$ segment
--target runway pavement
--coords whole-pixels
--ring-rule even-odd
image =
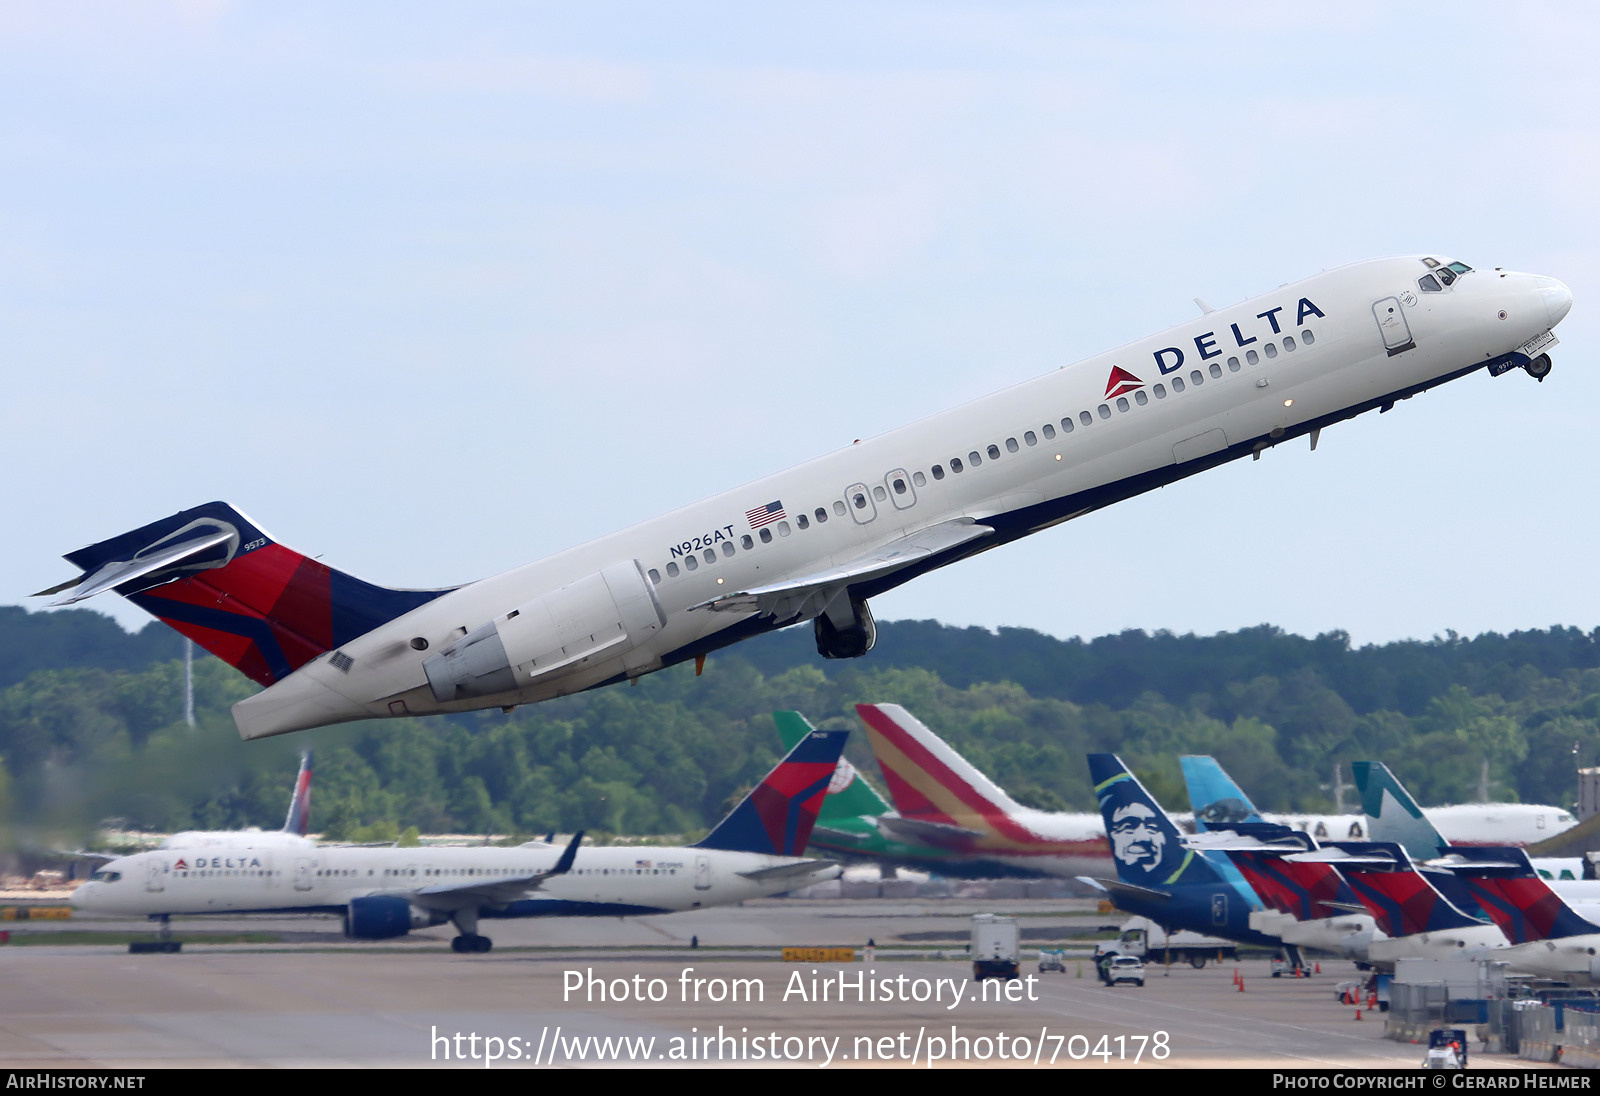
[[[264,917],[180,922],[177,930],[281,932],[292,943],[262,946],[191,943],[178,955],[130,955],[121,945],[52,945],[48,933],[117,927],[85,920],[15,925],[38,943],[0,948],[0,1066],[140,1069],[177,1066],[388,1067],[451,1066],[514,1068],[643,1064],[940,1067],[955,1064],[1019,1067],[1412,1067],[1421,1062],[1422,1048],[1382,1040],[1382,1017],[1337,1004],[1333,986],[1354,973],[1349,963],[1324,963],[1322,974],[1306,980],[1272,979],[1265,960],[1149,970],[1145,987],[1103,988],[1088,961],[1068,960],[1066,973],[1036,974],[1033,948],[1009,1000],[977,998],[969,964],[959,954],[973,910],[955,903],[766,901],[737,908],[629,919],[551,919],[486,923],[497,948],[484,956],[449,952],[449,926],[385,942],[346,942],[333,919]],[[985,903],[986,910],[1016,913],[1026,935],[1063,936],[1100,920],[1089,903]],[[870,936],[882,947],[876,964],[783,963],[782,945],[863,945]],[[1477,1056],[1473,1065],[1528,1063]]]

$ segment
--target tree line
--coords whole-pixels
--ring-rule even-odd
[[[196,727],[183,722],[181,642],[155,623],[134,636],[89,610],[36,615],[0,607],[0,815],[7,842],[83,839],[105,819],[150,830],[281,826],[300,749],[316,750],[312,825],[334,839],[403,831],[536,834],[582,828],[601,833],[693,835],[707,830],[775,760],[780,751],[770,712],[796,708],[821,727],[856,728],[855,702],[902,703],[1022,802],[1050,810],[1094,810],[1083,754],[1102,749],[1120,753],[1171,810],[1187,808],[1176,758],[1181,753],[1214,753],[1265,810],[1331,811],[1333,763],[1370,758],[1386,761],[1426,804],[1471,799],[1487,764],[1492,798],[1571,805],[1576,767],[1600,756],[1600,633],[1567,628],[1354,647],[1341,632],[1305,639],[1268,626],[1209,636],[1131,631],[1089,640],[1061,640],[1023,629],[952,628],[928,622],[883,622],[876,649],[863,659],[828,663],[816,656],[808,629],[791,629],[713,654],[702,677],[687,665],[619,686],[516,710],[352,724],[249,743],[239,741],[227,709],[256,686],[202,651],[195,658]],[[864,735],[854,735],[847,756],[875,776]]]

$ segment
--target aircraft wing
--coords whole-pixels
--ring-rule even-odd
[[[502,877],[426,887],[406,892],[415,905],[428,909],[451,911],[470,905],[502,906],[525,896],[528,891],[538,889],[548,878],[567,873],[571,868],[584,833],[580,830],[574,836],[558,861],[549,871],[529,873],[521,876]]]
[[[819,859],[807,859],[755,870],[736,873],[742,877],[759,882],[766,882],[791,876],[806,876],[828,867],[837,866],[835,861]]]
[[[889,837],[946,848],[964,847],[970,840],[985,836],[982,832],[951,824],[920,820],[903,816],[880,816],[877,827]]]
[[[1079,876],[1077,880],[1114,895],[1121,894],[1131,898],[1147,900],[1170,901],[1174,895],[1165,891],[1122,882],[1122,881],[1095,877]]]
[[[812,597],[821,594],[824,606],[841,590],[853,583],[885,575],[931,556],[993,533],[993,529],[964,516],[918,530],[862,555],[828,568],[768,585],[730,592],[692,606],[691,610],[752,612],[782,620],[799,615]]]

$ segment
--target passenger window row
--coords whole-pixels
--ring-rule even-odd
[[[933,481],[943,481],[948,474],[957,474],[1001,458],[1000,444],[988,444],[983,451],[970,450],[964,459],[958,456],[930,468]],[[1156,400],[1166,399],[1169,393],[1183,393],[1187,384],[1182,375],[1173,375],[1168,382],[1154,382],[1148,395],[1143,386],[1132,392],[1132,404],[1127,396],[1118,396],[1113,403],[1118,413],[1130,412],[1133,405],[1147,406],[1152,394]],[[1094,411],[1078,411],[1076,425],[1071,414],[1058,421],[1062,435],[1093,424],[1097,415],[1102,421],[1112,418],[1112,404],[1102,403]],[[1016,436],[1004,439],[1006,453],[1017,454],[1023,446],[1036,447],[1041,434],[1046,442],[1057,438],[1057,425],[1045,422],[1037,434],[1032,430],[1023,432],[1020,445]],[[666,578],[677,578],[683,571],[694,572],[700,567],[701,558],[707,566],[716,562],[718,553],[715,548],[705,548],[698,558],[693,552],[684,555],[682,571],[675,560],[665,564]],[[1238,373],[1244,364],[1257,365],[1263,353],[1268,360],[1278,357],[1279,347],[1271,340],[1263,345],[1259,354],[1254,347],[1245,351],[1243,364],[1237,355],[1226,358],[1226,371]],[[818,506],[809,515],[803,510],[796,515],[795,523],[801,531],[829,520],[828,508]],[[1225,365],[1212,361],[1204,373],[1197,368],[1190,371],[1187,386],[1200,387],[1208,374],[1213,380],[1222,378]],[[1313,330],[1301,328],[1299,345],[1290,334],[1282,338],[1282,351],[1292,353],[1301,345],[1308,347],[1316,343]],[[775,527],[779,537],[790,537],[792,530],[787,520],[755,531],[761,543],[771,544]],[[849,500],[856,509],[865,510],[868,504],[866,496],[857,490]],[[880,484],[871,488],[874,500],[885,502],[889,491]],[[845,501],[835,500],[831,505],[834,516],[843,516],[848,512]],[[732,541],[723,541],[720,548],[723,558],[737,554]],[[917,488],[926,486],[927,477],[919,470],[910,477]],[[749,534],[740,537],[741,549],[754,550],[755,540]],[[647,573],[653,585],[663,582],[661,571],[652,567]],[[907,491],[904,480],[898,477],[891,483],[897,495]]]

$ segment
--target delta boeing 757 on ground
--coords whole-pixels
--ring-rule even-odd
[[[869,599],[933,569],[1304,434],[1314,449],[1322,428],[1478,370],[1548,374],[1554,327],[1571,309],[1570,290],[1554,278],[1469,267],[1438,256],[1412,256],[1347,265],[1221,310],[1205,309],[1195,320],[537,562],[451,590],[398,590],[372,585],[286,548],[228,505],[208,503],[67,555],[83,574],[44,592],[69,605],[109,589],[120,592],[267,688],[233,707],[241,735],[254,738],[345,721],[521,705],[635,678],[770,630],[810,620],[824,658],[860,657],[876,639]]]

